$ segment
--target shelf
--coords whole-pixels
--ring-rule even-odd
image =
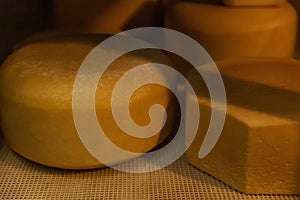
[[[210,176],[189,165],[184,156],[166,168],[151,173],[137,174],[133,174],[121,172],[109,168],[78,171],[57,169],[43,166],[32,162],[14,153],[7,145],[2,143],[0,147],[0,199],[99,199],[164,199],[223,199],[248,200],[252,199],[267,200],[277,200],[300,199],[300,195],[246,195],[236,191]],[[139,165],[144,163],[135,163]]]

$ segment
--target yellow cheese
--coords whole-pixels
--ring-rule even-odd
[[[265,6],[276,5],[280,5],[287,1],[285,0],[223,0],[223,1],[225,5],[234,6]]]
[[[158,0],[116,0],[112,1],[108,0],[91,0],[87,1],[77,0],[54,0],[53,3],[54,17],[55,27],[61,29],[78,29],[82,31],[86,31],[92,33],[109,33],[114,34],[127,29],[148,26],[156,26],[160,25],[160,8]]]
[[[74,36],[54,38],[40,41],[24,46],[13,53],[3,64],[1,70],[1,117],[4,136],[9,146],[18,153],[29,159],[42,164],[59,168],[78,169],[85,169],[105,166],[91,155],[83,145],[77,133],[72,114],[72,91],[76,73],[84,59],[91,50],[105,38],[104,36],[90,36]],[[151,105],[158,103],[167,109],[168,118],[164,127],[158,134],[148,138],[138,138],[125,134],[117,125],[112,115],[111,104],[112,91],[117,81],[122,77],[124,73],[136,66],[147,63],[158,62],[170,65],[169,61],[161,51],[136,51],[122,56],[113,62],[100,79],[95,98],[96,103],[95,107],[99,122],[108,138],[116,145],[123,149],[133,152],[147,152],[162,142],[169,134],[173,128],[174,104],[173,97],[167,88],[153,84],[144,86],[135,91],[129,102],[130,113],[134,121],[141,126],[146,126],[149,122],[148,112]],[[164,79],[164,75],[158,71],[152,70],[155,75]],[[120,108],[128,105],[119,104]],[[120,162],[125,160],[116,160]]]
[[[244,7],[238,8],[219,5],[206,4],[197,2],[185,2],[181,1],[173,5],[168,11],[165,18],[165,27],[174,29],[184,33],[192,37],[204,47],[213,58],[218,60],[229,57],[251,56],[256,57],[264,57],[268,56],[273,57],[292,57],[294,50],[296,37],[297,17],[295,10],[289,3],[285,3],[278,7]]]
[[[211,113],[210,101],[207,95],[199,96],[198,101],[200,106],[201,117],[200,124],[196,138],[187,152],[188,162],[238,190],[245,193],[258,194],[300,194],[300,167],[299,163],[300,151],[300,109],[299,105],[300,99],[300,62],[290,59],[237,59],[233,60],[230,59],[217,63],[224,80],[228,103],[226,118],[224,128],[220,137],[214,149],[204,159],[199,159],[198,153],[210,122],[210,111]]]

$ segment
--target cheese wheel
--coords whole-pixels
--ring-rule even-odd
[[[9,56],[2,66],[0,75],[1,93],[1,117],[4,136],[9,146],[18,153],[31,160],[48,166],[71,169],[85,169],[105,166],[94,158],[83,145],[76,130],[72,113],[72,96],[74,80],[78,69],[89,52],[105,38],[104,36],[87,36],[77,36],[61,37],[42,40],[22,47]],[[164,127],[160,132],[150,138],[138,138],[125,134],[117,125],[112,115],[111,102],[112,92],[117,81],[129,70],[141,64],[156,62],[170,65],[169,61],[163,53],[157,50],[135,51],[120,57],[111,64],[100,79],[95,97],[95,107],[99,123],[107,136],[114,144],[122,149],[132,152],[144,153],[154,148],[168,137],[173,129],[174,99],[169,89],[155,84],[148,84],[135,91],[130,100],[129,107],[132,118],[139,126],[146,126],[149,122],[148,110],[154,104],[159,104],[166,108],[168,117]],[[161,71],[149,70],[154,76],[165,78]],[[119,103],[117,108],[128,107],[126,103]],[[168,82],[170,87],[176,83],[176,76],[172,81]],[[132,157],[113,161],[117,163]],[[104,152],[109,154],[112,152]]]
[[[161,15],[159,1],[157,0],[116,0],[112,1],[108,0],[91,0],[87,1],[77,0],[54,0],[53,3],[54,20],[55,28],[62,29],[79,29],[77,30],[93,33],[107,33],[114,34],[129,29],[148,26],[157,26],[161,24]]]
[[[287,1],[285,0],[223,0],[224,4],[230,6],[269,6],[280,5]]]
[[[299,80],[300,72],[300,62],[295,60],[285,59],[229,59],[217,63],[223,78],[228,99],[226,118],[224,128],[220,137],[214,148],[205,158],[199,159],[198,154],[208,127],[210,120],[211,107],[207,92],[200,92],[201,96],[198,97],[201,113],[201,117],[200,124],[196,138],[187,152],[187,158],[189,163],[238,190],[245,193],[256,194],[300,194],[300,178],[299,174],[300,170],[299,160],[300,154],[299,148],[300,142],[300,136],[299,132],[300,124],[300,109],[299,105],[300,97],[300,84]],[[195,79],[195,75],[191,75],[192,79]]]
[[[214,59],[218,60],[230,57],[268,57],[292,57],[294,50],[296,37],[297,17],[296,13],[292,6],[288,3],[284,3],[279,7],[244,7],[240,8],[217,5],[206,4],[194,2],[178,2],[171,7],[168,11],[165,18],[165,24],[167,28],[175,29],[192,37],[203,46]]]

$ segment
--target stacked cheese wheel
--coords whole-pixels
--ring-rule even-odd
[[[166,27],[180,31],[192,37],[206,49],[215,60],[218,60],[230,57],[267,57],[292,57],[295,48],[297,21],[297,15],[295,10],[289,3],[285,2],[278,6],[245,6],[241,7],[231,6],[225,6],[221,4],[212,4],[202,3],[195,1],[179,1],[170,7],[165,17],[165,23]],[[239,0],[231,2],[240,2]]]
[[[72,114],[72,95],[75,76],[82,62],[91,50],[106,37],[100,36],[68,36],[41,40],[27,45],[17,50],[3,63],[1,71],[1,107],[2,129],[7,142],[16,152],[36,162],[55,167],[74,169],[82,169],[100,167],[104,165],[93,157],[83,145],[76,130]],[[100,123],[108,138],[119,147],[131,152],[147,152],[162,142],[171,132],[173,124],[174,108],[171,94],[168,89],[157,85],[147,85],[136,91],[131,98],[129,105],[125,104],[116,105],[121,108],[129,106],[134,121],[143,127],[149,123],[148,111],[152,104],[160,104],[168,110],[168,119],[162,131],[150,138],[138,138],[127,135],[117,126],[112,115],[111,104],[111,97],[114,86],[124,73],[136,66],[156,61],[171,65],[162,52],[148,51],[146,52],[134,52],[117,59],[101,77],[96,94],[96,102],[95,109]],[[164,75],[154,70],[148,71],[163,79]],[[116,163],[125,160],[115,160]],[[111,152],[105,152],[108,156]],[[85,109],[84,104],[81,109]]]

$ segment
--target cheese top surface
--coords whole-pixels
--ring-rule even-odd
[[[89,53],[102,41],[108,36],[94,35],[82,35],[80,36],[71,36],[52,38],[36,41],[20,48],[7,58],[7,60],[3,63],[1,76],[2,88],[5,97],[16,102],[30,106],[43,108],[47,107],[64,108],[69,108],[71,105],[73,86],[77,72],[81,64]],[[108,106],[103,103],[109,98],[114,87],[117,82],[122,76],[126,72],[136,66],[152,62],[170,64],[170,62],[162,52],[149,50],[148,52],[137,51],[124,55],[120,57],[112,63],[99,80],[98,87],[96,94],[96,100],[100,107],[106,108]],[[141,90],[132,98],[132,102],[141,100],[150,96],[162,95],[161,92],[166,92],[166,90],[158,90],[154,93],[152,87],[146,87],[145,90]],[[154,70],[150,70],[149,73],[152,73],[163,78],[164,75]]]
[[[239,59],[227,59],[216,63],[222,76],[224,82],[227,98],[227,114],[232,117],[252,127],[255,126],[259,127],[270,126],[274,124],[292,124],[299,123],[300,119],[300,111],[298,102],[300,101],[300,84],[299,80],[300,72],[300,62],[292,59],[278,59],[274,58],[270,59],[241,58]],[[210,102],[207,97],[208,94],[201,85],[198,89],[205,92],[202,92],[199,97],[199,102],[206,106],[210,106]]]
[[[260,30],[264,30],[278,26],[278,24],[284,24],[292,18],[296,19],[297,15],[293,7],[288,3],[284,3],[279,7],[243,7],[239,8],[233,7],[228,7],[220,5],[207,4],[195,2],[178,2],[171,7],[168,11],[166,21],[176,26],[181,27],[182,30],[190,31],[191,27],[194,30],[200,29],[202,33],[215,34],[221,32],[223,33],[234,34],[238,32],[256,32]]]

